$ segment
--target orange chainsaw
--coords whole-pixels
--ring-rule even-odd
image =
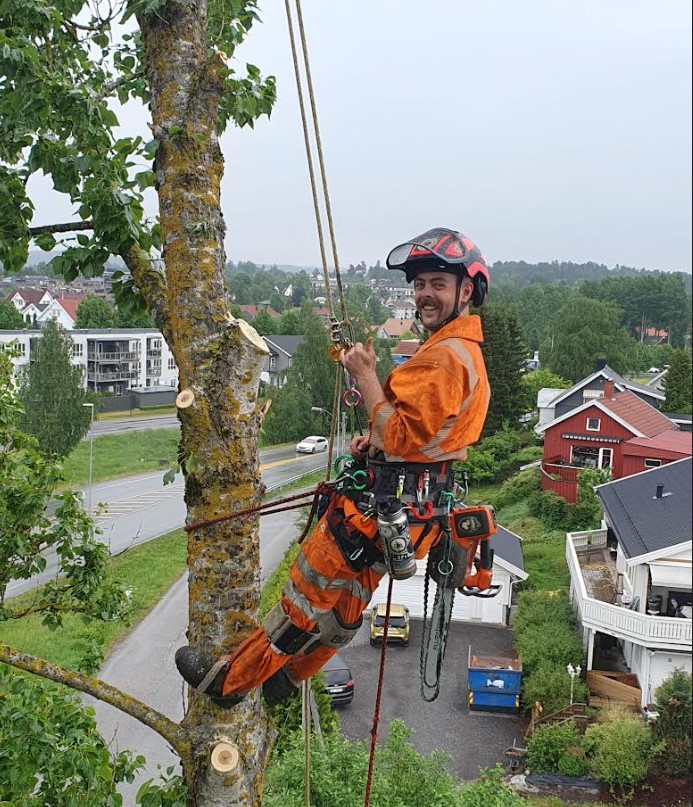
[[[463,584],[457,590],[464,595],[485,598],[496,597],[502,586],[492,584],[494,550],[490,546],[490,538],[497,530],[497,522],[494,508],[488,504],[470,507],[456,508],[450,512],[451,539],[467,552],[467,566]]]

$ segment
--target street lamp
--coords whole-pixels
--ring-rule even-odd
[[[574,680],[576,676],[579,676],[582,670],[581,666],[578,664],[576,668],[569,662],[566,668],[567,672],[570,677],[571,681],[570,690],[570,705],[573,706],[574,684]]]
[[[90,417],[90,424],[89,435],[90,439],[89,460],[88,485],[88,514],[91,518],[92,498],[92,481],[93,459],[93,444],[94,434],[93,430],[94,418],[94,403],[82,403],[83,407],[90,408],[91,412]]]
[[[331,422],[333,418],[333,413],[326,409],[321,407],[315,406],[311,406],[311,411],[316,412],[320,412],[328,415]],[[336,445],[339,449],[340,444],[339,425],[339,420],[338,418],[337,423]]]

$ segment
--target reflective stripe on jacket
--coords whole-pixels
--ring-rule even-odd
[[[483,428],[490,397],[490,389],[480,345],[483,340],[480,318],[476,315],[458,317],[428,339],[411,358],[391,372],[384,387],[385,399],[373,408],[370,425],[370,444],[383,451],[388,461],[426,462],[465,458],[467,446],[477,441]]]

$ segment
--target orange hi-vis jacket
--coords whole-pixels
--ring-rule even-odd
[[[474,315],[458,317],[427,340],[412,358],[393,370],[387,380],[384,390],[386,401],[375,405],[371,418],[370,444],[384,451],[387,460],[422,463],[465,459],[467,446],[477,441],[482,431],[488,407],[490,391],[480,344],[483,340],[480,317]]]
[[[390,373],[384,388],[386,401],[378,403],[371,414],[370,443],[393,462],[431,463],[465,458],[467,446],[479,439],[487,413],[490,390],[480,346],[483,338],[479,316],[460,316],[431,336],[410,359]],[[384,563],[376,563],[357,572],[348,565],[328,526],[326,513],[303,544],[283,592],[282,608],[292,623],[306,632],[315,628],[319,614],[334,610],[346,625],[357,625],[386,570]],[[318,672],[337,649],[322,645],[304,654],[286,655],[274,648],[263,628],[259,628],[235,650],[224,685],[224,695],[247,691],[262,683],[284,666],[293,681],[305,680]],[[334,494],[330,507],[342,508],[350,526],[371,540],[377,540],[377,521],[359,511],[352,499]],[[423,558],[438,538],[440,530],[438,523],[429,526],[411,523],[410,531],[417,558]]]

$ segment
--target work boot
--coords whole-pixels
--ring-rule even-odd
[[[234,706],[244,698],[246,693],[236,693],[224,696],[223,691],[224,681],[230,667],[229,656],[223,656],[216,660],[212,657],[189,646],[184,646],[177,650],[175,656],[176,667],[183,678],[193,688],[208,695],[213,702],[221,708],[228,709]]]
[[[265,700],[269,706],[274,706],[289,698],[297,692],[298,688],[296,684],[284,669],[285,668],[281,668],[262,684],[263,694]]]

